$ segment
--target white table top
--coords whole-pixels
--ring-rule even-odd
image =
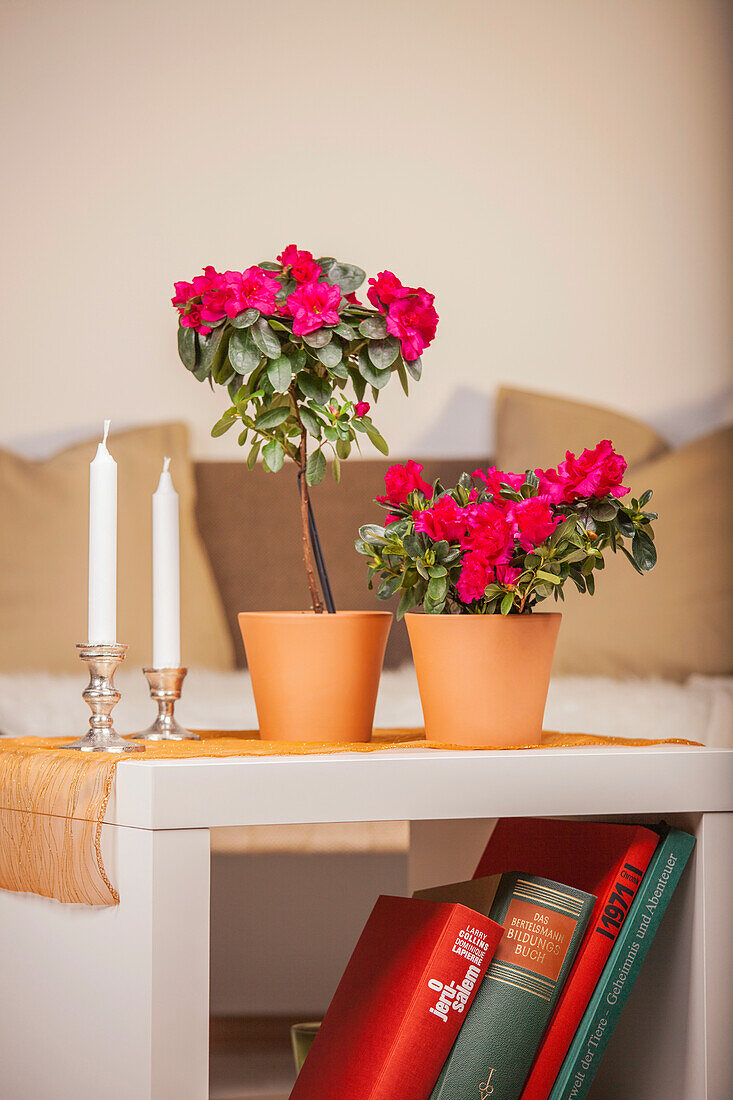
[[[733,750],[670,745],[641,747],[608,746],[562,749],[463,752],[422,748],[309,756],[202,758],[174,761],[125,760],[117,770],[116,785],[105,820],[111,823],[148,829],[172,829],[221,826],[356,821],[486,818],[501,816],[588,815],[733,811]]]

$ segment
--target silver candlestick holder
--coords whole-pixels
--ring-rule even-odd
[[[162,741],[200,740],[200,736],[180,726],[174,716],[175,703],[180,698],[183,681],[187,673],[187,667],[176,668],[144,668],[143,671],[149,683],[151,698],[158,704],[158,716],[149,728],[131,736],[135,739],[140,740]]]
[[[114,728],[111,712],[122,696],[114,684],[114,675],[125,656],[127,646],[122,644],[80,643],[77,647],[80,657],[88,666],[91,680],[82,694],[92,711],[89,721],[90,728],[88,733],[76,741],[63,747],[84,752],[137,752],[144,751],[143,745],[133,743],[118,735]]]

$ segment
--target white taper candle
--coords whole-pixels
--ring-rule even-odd
[[[116,594],[117,518],[117,465],[107,449],[107,441],[111,420],[105,420],[103,440],[99,443],[95,457],[90,465],[89,530],[88,641],[92,643],[116,643]]]
[[[180,606],[179,497],[174,487],[169,469],[171,459],[166,456],[157,489],[153,496],[153,668],[176,668],[180,666]]]

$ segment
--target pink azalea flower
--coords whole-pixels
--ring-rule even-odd
[[[495,568],[495,578],[497,583],[509,586],[514,584],[523,571],[519,568],[504,564],[497,564]]]
[[[376,498],[379,502],[396,505],[405,504],[410,493],[417,490],[421,492],[428,498],[432,498],[432,488],[421,476],[424,466],[412,460],[403,465],[396,464],[389,468],[385,476],[385,485],[387,493]]]
[[[416,531],[425,533],[435,541],[446,540],[450,542],[461,539],[466,533],[468,517],[467,510],[462,508],[449,496],[439,498],[429,509],[413,512],[413,518]]]
[[[479,550],[493,564],[505,564],[510,560],[514,542],[512,527],[505,511],[493,503],[485,502],[476,505],[470,510],[468,535],[463,544],[468,550]]]
[[[256,309],[265,314],[272,314],[276,312],[276,296],[280,289],[280,282],[259,266],[253,266],[242,272],[229,271],[225,273],[227,298],[224,304],[225,313],[231,318],[248,308]]]
[[[370,409],[370,403],[365,401],[360,401],[356,403],[354,413],[356,417],[360,418],[365,416],[369,413]]]
[[[600,498],[610,495],[619,498],[631,491],[621,485],[627,466],[625,459],[614,451],[611,441],[603,440],[594,449],[585,449],[579,457],[568,451],[565,460],[555,469],[536,471],[540,484],[540,491],[554,503],[562,502],[571,503],[575,500],[593,497]]]
[[[187,312],[181,315],[180,323],[183,327],[192,328],[196,331],[204,335],[211,333],[211,328],[203,324],[198,307],[192,305]]]
[[[439,318],[432,303],[433,296],[421,290],[409,296],[400,298],[391,302],[387,315],[387,331],[400,340],[402,355],[406,361],[415,361],[432,341],[435,335]]]
[[[193,282],[194,291],[197,296],[201,296],[209,290],[221,289],[224,285],[224,276],[217,272],[213,266],[209,265],[204,268],[204,275],[194,277]]]
[[[467,553],[463,558],[461,572],[456,586],[459,597],[465,603],[470,603],[483,597],[486,586],[495,579],[495,570],[493,565],[479,549]]]
[[[336,325],[339,320],[338,308],[341,296],[340,287],[315,282],[302,285],[287,298],[287,309],[294,320],[293,331],[294,335],[303,335],[314,331],[326,325]]]
[[[487,489],[493,493],[496,498],[500,497],[502,492],[502,484],[507,484],[512,489],[518,491],[524,480],[523,475],[509,473],[499,470],[495,465],[485,470],[478,469],[472,472],[472,477],[483,482]],[[497,499],[494,503],[500,503]]]
[[[277,258],[284,268],[290,268],[290,274],[297,283],[302,284],[317,281],[321,275],[322,269],[314,260],[311,252],[304,250],[299,250],[296,246],[291,244],[285,248]]]
[[[386,313],[389,306],[392,302],[405,297],[410,293],[410,289],[404,286],[393,272],[385,271],[379,273],[376,279],[370,278],[367,296],[372,305],[382,313]]]
[[[180,281],[174,284],[175,294],[171,301],[174,306],[179,307],[185,306],[190,298],[195,297],[195,291],[192,283]]]
[[[525,551],[529,551],[544,542],[553,533],[561,518],[553,514],[549,497],[540,495],[512,504],[508,513],[514,523],[517,536],[520,544]]]

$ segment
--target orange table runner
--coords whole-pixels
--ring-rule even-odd
[[[200,742],[147,742],[145,754],[84,754],[63,748],[71,739],[23,738],[0,738],[0,888],[37,894],[63,902],[93,905],[117,905],[120,897],[107,875],[101,853],[101,829],[118,765],[155,760],[209,757],[302,755],[348,752],[396,751],[415,748],[476,750],[425,741],[422,729],[375,729],[371,742],[360,744],[261,742],[256,731],[226,732],[216,731],[202,732]],[[544,732],[541,748],[562,748],[595,745],[645,746],[651,744],[700,745],[696,742],[679,739],[649,740]],[[519,747],[536,750],[536,744]],[[482,748],[501,751],[496,745]]]

